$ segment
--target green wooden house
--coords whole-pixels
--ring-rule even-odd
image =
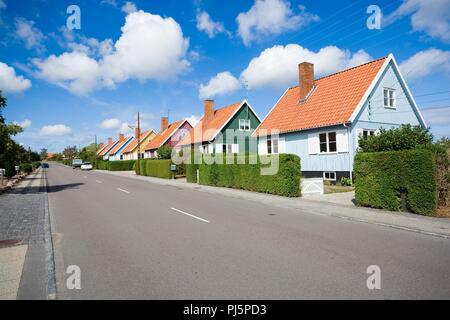
[[[204,153],[239,153],[248,152],[257,153],[257,141],[251,135],[261,122],[261,120],[246,99],[219,109],[214,109],[214,100],[204,100],[204,115],[194,128],[188,134],[177,146],[177,148],[182,148],[190,146]]]

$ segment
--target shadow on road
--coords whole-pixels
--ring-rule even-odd
[[[43,192],[45,189],[45,187],[37,186],[33,186],[31,187],[25,187],[15,188],[9,191],[8,193],[13,194],[30,194]],[[59,185],[49,186],[47,192],[49,193],[53,193],[62,191],[68,189],[77,189],[82,185],[84,185],[84,183],[73,183],[69,184]]]

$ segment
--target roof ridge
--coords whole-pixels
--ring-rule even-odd
[[[384,59],[386,59],[390,56],[385,56],[380,58],[379,58],[353,67],[347,69],[341,70],[331,74],[315,79],[314,81],[317,81],[334,76],[342,73],[356,69],[363,66],[377,62]],[[299,87],[299,85],[295,85],[297,86],[292,86],[287,89],[293,89]]]

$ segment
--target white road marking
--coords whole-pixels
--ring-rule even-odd
[[[209,223],[209,221],[204,219],[191,214],[187,213],[183,211],[172,207],[171,209],[178,212],[191,217],[207,223]]]
[[[98,180],[95,181],[98,183],[102,183],[102,181]]]
[[[116,189],[118,190],[125,193],[129,194],[130,192],[126,190],[119,188]]]

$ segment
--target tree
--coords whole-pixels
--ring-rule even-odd
[[[172,148],[168,146],[161,146],[157,151],[157,155],[158,159],[171,159],[172,152]]]
[[[96,150],[97,148],[95,143],[90,144],[90,145],[83,147],[79,153],[79,157],[85,162],[89,162],[94,163],[96,158]]]
[[[63,154],[65,158],[70,160],[76,158],[78,155],[77,147],[75,146],[68,146],[63,150]]]
[[[47,149],[43,148],[42,148],[40,152],[40,156],[41,160],[43,160],[47,159],[48,155]]]
[[[371,152],[392,151],[413,149],[418,147],[431,146],[433,143],[433,137],[429,130],[420,126],[412,126],[409,124],[405,125],[401,125],[400,127],[387,130],[382,127],[377,135],[362,137],[359,138],[359,146],[362,152]]]
[[[20,163],[20,161],[25,160],[26,151],[23,147],[16,143],[11,137],[23,131],[21,127],[15,124],[7,124],[2,114],[3,109],[7,107],[7,100],[2,94],[0,89],[0,168],[4,168],[6,171],[6,176],[9,177],[15,174],[14,167]]]

